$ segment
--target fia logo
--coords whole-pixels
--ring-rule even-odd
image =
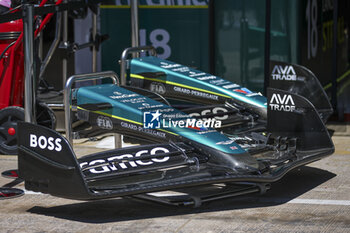
[[[275,67],[274,67],[271,75],[274,81],[275,80],[282,80],[295,81],[297,80],[297,76],[295,71],[293,67],[294,66],[288,66],[283,67],[280,65],[275,65]]]
[[[104,129],[112,130],[113,128],[113,124],[110,118],[102,116],[99,116],[96,121],[97,125],[101,128]]]
[[[161,83],[156,82],[152,82],[150,85],[150,89],[153,93],[154,92],[161,94],[165,94],[166,90],[165,86]]]
[[[151,128],[155,129],[160,128],[160,118],[161,114],[158,109],[156,112],[144,112],[144,128]]]
[[[291,112],[295,110],[295,103],[291,95],[283,94],[285,95],[276,94],[274,93],[270,101],[269,105],[273,111],[284,111]]]

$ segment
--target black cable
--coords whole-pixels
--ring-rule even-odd
[[[4,14],[8,14],[22,7],[22,5],[19,5],[15,7],[10,9],[10,10],[7,11],[2,13],[2,14],[6,15]]]
[[[0,56],[0,60],[1,60],[8,49],[16,43],[16,41],[13,41],[13,42],[9,44],[1,54]]]

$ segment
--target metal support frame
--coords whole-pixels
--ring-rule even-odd
[[[139,27],[138,8],[138,0],[132,0],[130,1],[131,17],[131,37],[132,47],[138,47],[139,45]],[[133,57],[139,57],[139,54],[133,54]]]
[[[121,85],[126,85],[126,78],[127,62],[128,56],[133,53],[148,52],[149,52],[151,56],[155,56],[157,55],[156,50],[153,46],[140,46],[138,47],[131,47],[124,50],[121,56],[120,63],[120,69]]]
[[[215,7],[214,0],[209,0],[209,36],[208,34],[209,42],[209,70],[211,74],[215,74],[216,70],[215,69],[216,57],[215,45],[216,41],[215,34]]]
[[[108,71],[104,72],[100,72],[84,74],[74,75],[70,77],[67,81],[65,85],[64,92],[64,99],[65,119],[66,137],[72,146],[73,144],[73,136],[71,120],[71,108],[72,92],[72,88],[73,84],[77,82],[88,81],[103,79],[108,78],[112,79],[113,83],[114,84],[119,85],[119,82],[117,74],[112,71]],[[115,134],[115,143],[116,141],[115,147],[120,149],[121,145],[121,137],[119,134]]]
[[[62,28],[61,30],[62,18],[62,13],[60,12],[58,12],[56,16],[56,25],[55,38],[51,45],[49,50],[44,60],[41,65],[40,69],[40,73],[39,77],[40,79],[43,75],[49,62],[50,62],[53,55],[53,54],[57,48],[61,39],[61,34]]]
[[[39,38],[37,39],[39,39],[38,52],[38,57],[41,62],[43,59],[43,40],[44,34],[42,30],[39,34]]]
[[[270,183],[236,183],[238,184],[231,183],[233,184],[228,184],[226,188],[222,189],[214,189],[209,193],[202,193],[200,187],[197,187],[198,191],[194,192],[193,189],[189,188],[189,193],[187,193],[185,188],[183,195],[179,195],[171,196],[171,192],[167,197],[166,195],[158,196],[150,194],[141,194],[133,195],[130,197],[137,199],[173,206],[187,206],[200,207],[203,203],[235,197],[245,195],[256,193],[264,194],[270,187]],[[215,188],[215,185],[211,186]]]
[[[34,55],[34,5],[30,4],[25,4],[23,8],[23,23],[24,45],[24,52],[25,60],[24,64],[25,72],[25,96],[24,100],[25,110],[25,122],[36,123],[35,118],[36,114],[35,101],[36,97],[35,88],[35,79],[36,75]],[[111,78],[114,84],[119,85],[118,75],[111,71],[95,73],[75,75],[71,76],[67,82],[67,58],[65,57],[62,62],[63,75],[64,97],[65,119],[66,137],[71,144],[73,139],[71,120],[71,90],[73,83],[83,81]],[[55,39],[51,46],[49,51],[44,60],[40,69],[40,77],[42,76],[56,48],[58,47],[61,35],[61,19],[63,24],[62,32],[62,39],[63,45],[68,45],[68,12],[64,11],[62,16],[58,12],[57,19],[58,25],[56,29]],[[95,45],[93,45],[93,70],[97,70],[97,49]],[[93,13],[93,30],[94,42],[97,34],[97,15]],[[121,147],[121,137],[119,134],[115,134],[115,147]],[[67,4],[67,0],[63,1]]]
[[[24,57],[25,83],[25,96],[24,100],[25,120],[26,122],[35,123],[36,110],[35,107],[35,75],[36,77],[35,71],[34,48],[34,27],[33,23],[34,19],[34,5],[28,4],[24,4],[23,11],[23,27],[24,39],[23,37],[24,43]]]
[[[331,98],[332,106],[335,112],[337,111],[337,62],[337,58],[338,38],[338,0],[333,0],[333,41],[332,60],[332,81]],[[343,118],[343,114],[338,113],[338,117],[341,119]]]
[[[248,64],[247,59],[247,52],[248,54],[247,47],[247,39],[246,39],[248,27],[248,21],[246,17],[246,1],[242,1],[242,14],[240,20],[240,70],[241,68],[240,75],[240,79],[241,85],[244,85],[246,83],[247,77]]]
[[[92,50],[92,72],[97,72],[97,50],[96,45],[97,44],[93,43]],[[93,11],[92,13],[92,41],[94,42],[96,41],[97,29],[97,13],[96,15]]]
[[[270,51],[271,23],[271,0],[266,0],[266,3],[265,8],[266,6],[265,13],[265,49],[264,68],[264,93],[266,96],[267,90],[268,85],[269,87],[270,65]]]
[[[68,11],[65,11],[64,10],[62,19],[63,27],[62,44],[67,47],[68,47]],[[68,58],[65,56],[62,61],[62,69],[63,87],[64,87],[66,83],[68,70]],[[69,0],[64,0],[64,3],[67,3],[68,1]]]

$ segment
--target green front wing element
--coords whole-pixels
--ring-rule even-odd
[[[248,89],[216,76],[175,63],[167,60],[163,60],[152,56],[147,57],[135,58],[130,61],[130,81],[131,85],[151,90],[169,98],[177,99],[196,103],[209,104],[217,104],[227,102],[236,105],[242,106],[247,110],[258,114],[265,120],[267,114],[266,105],[266,98],[259,93],[252,92]]]
[[[246,152],[242,148],[224,135],[204,125],[198,125],[194,124],[192,119],[186,114],[169,106],[118,86],[111,84],[105,84],[101,85],[78,88],[76,95],[78,110],[88,112],[90,124],[96,124],[100,127],[104,128],[108,128],[108,124],[102,123],[107,121],[112,122],[110,128],[111,130],[119,128],[127,132],[134,131],[133,135],[139,134],[139,137],[159,137],[158,141],[179,140],[192,141],[229,154],[240,154]],[[93,105],[97,106],[102,104],[105,106],[110,106],[92,111],[89,106]],[[159,115],[159,119],[152,119],[157,114]],[[103,116],[109,119],[98,118],[98,116]],[[180,125],[173,122],[184,122]],[[147,116],[152,118],[146,122]],[[158,122],[160,123],[159,127],[155,124]]]

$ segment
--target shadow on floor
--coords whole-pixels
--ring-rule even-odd
[[[228,210],[253,208],[280,205],[289,201],[301,195],[335,177],[337,175],[324,170],[316,168],[304,166],[289,173],[281,180],[273,184],[270,190],[265,195],[252,195],[226,199],[207,203],[197,208],[187,207],[176,207],[141,201],[127,198],[121,199],[112,199],[77,203],[53,207],[44,207],[36,206],[28,210],[29,213],[48,216],[52,216],[58,218],[88,223],[102,223],[123,221],[143,219],[170,216],[182,215],[206,212],[210,212]]]
[[[350,136],[350,122],[337,122],[333,121],[331,122],[327,122],[327,128],[329,131],[331,136]]]

